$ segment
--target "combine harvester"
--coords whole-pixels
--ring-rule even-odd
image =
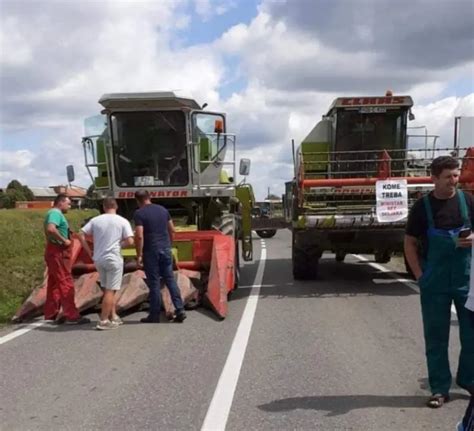
[[[295,157],[295,177],[293,181],[286,183],[285,201],[288,206],[286,213],[292,225],[292,253],[293,275],[295,279],[316,279],[318,272],[318,262],[324,251],[333,252],[337,261],[342,262],[347,253],[359,253],[374,254],[376,262],[387,263],[394,252],[402,252],[406,218],[409,208],[414,201],[432,188],[429,166],[432,159],[437,156],[449,154],[459,158],[462,164],[461,186],[466,190],[474,190],[474,148],[464,148],[458,138],[459,118],[455,122],[456,138],[452,148],[435,148],[437,136],[422,135],[426,143],[410,149],[407,122],[415,118],[411,111],[413,102],[410,96],[395,96],[389,91],[385,96],[338,98],[297,149]],[[377,184],[381,188],[400,187],[400,199],[392,206],[387,206],[387,211],[381,211],[381,199],[376,197]],[[387,192],[384,196],[388,203],[393,193]],[[433,143],[428,146],[428,138]]]
[[[115,196],[119,205],[118,213],[131,220],[136,207],[134,193],[142,188],[149,191],[153,201],[167,207],[177,227],[173,248],[176,265],[176,276],[184,301],[208,305],[222,320],[227,314],[227,298],[238,285],[239,271],[240,240],[242,258],[246,261],[252,260],[251,217],[250,213],[255,200],[251,186],[247,184],[237,185],[236,136],[226,133],[226,116],[222,113],[204,111],[194,100],[178,97],[172,92],[105,94],[99,101],[103,108],[102,115],[85,119],[86,135],[82,140],[86,166],[94,184],[96,197],[99,202],[107,196]],[[76,282],[76,305],[83,311],[99,304],[102,295],[97,282],[98,277],[93,263],[81,248],[79,241],[73,238],[70,263]],[[134,250],[124,250],[125,274],[117,306],[122,312],[147,300],[148,291],[142,271],[137,270]],[[19,321],[42,314],[47,278],[46,273],[44,284],[35,289],[13,319]],[[239,175],[249,175],[250,160],[242,158],[239,165]],[[173,312],[167,290],[163,290],[163,301],[167,315]]]

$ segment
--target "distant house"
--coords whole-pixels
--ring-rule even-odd
[[[57,195],[57,194],[52,187],[29,187],[29,188],[32,192],[34,196],[34,201],[54,201],[54,200]]]
[[[30,202],[16,202],[16,208],[26,209],[31,208],[44,208],[51,207],[56,196],[61,193],[65,194],[71,199],[72,207],[81,208],[84,202],[87,193],[87,189],[76,186],[70,186],[57,185],[59,186],[41,187],[29,187],[34,196],[34,201]]]
[[[77,207],[81,208],[84,202],[87,193],[87,189],[77,186],[68,186],[59,185],[50,187],[54,190],[55,194],[60,194],[62,193],[67,195],[70,199],[73,207]]]

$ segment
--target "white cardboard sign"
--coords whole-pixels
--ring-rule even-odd
[[[408,215],[408,196],[407,181],[404,179],[395,180],[394,178],[389,180],[381,180],[376,182],[376,213],[378,222],[394,222],[404,220]]]

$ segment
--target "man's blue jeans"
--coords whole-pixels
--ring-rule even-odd
[[[178,313],[184,310],[183,302],[181,298],[180,292],[174,277],[172,262],[173,264],[171,249],[153,250],[152,252],[144,253],[143,258],[144,269],[149,289],[150,316],[154,318],[159,318],[161,307],[160,279],[161,277],[170,293],[171,299],[175,308]]]

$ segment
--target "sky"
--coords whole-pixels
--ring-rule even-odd
[[[237,135],[237,157],[252,159],[251,172],[247,179],[254,187],[258,199],[263,199],[269,187],[272,194],[280,195],[293,174],[291,138],[299,145],[337,96],[383,95],[387,89],[413,97],[415,119],[409,127],[425,127],[430,135],[438,135],[442,146],[452,146],[455,116],[474,116],[474,2],[467,0],[171,0],[142,1],[56,0],[0,0],[0,188],[14,178],[30,186],[49,186],[66,182],[65,165],[74,164],[77,184],[87,187],[91,181],[84,167],[81,139],[84,118],[100,113],[99,97],[104,93],[138,91],[174,91],[180,96],[194,98],[199,104],[208,103],[207,109],[227,113],[227,130]]]

